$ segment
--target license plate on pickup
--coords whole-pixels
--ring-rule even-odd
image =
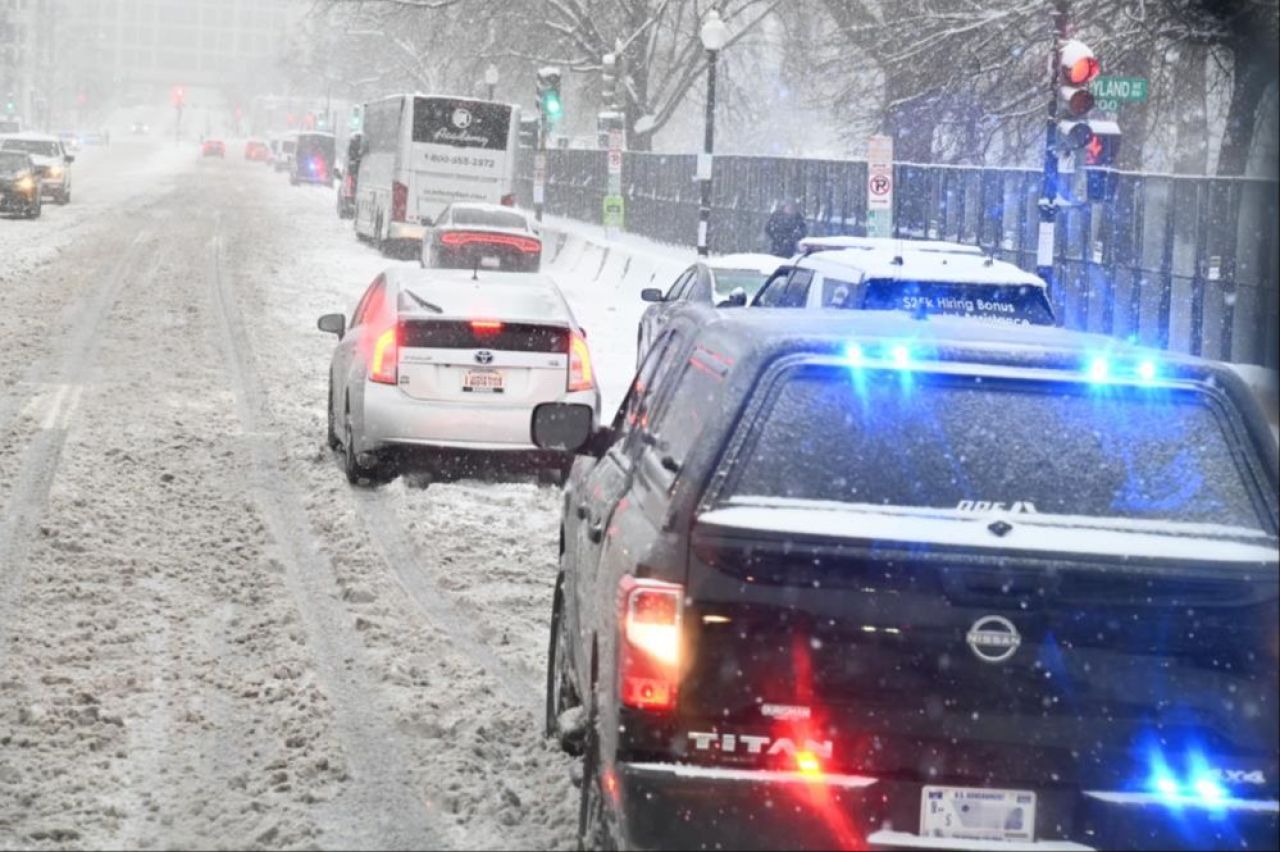
[[[1035,793],[1028,791],[935,786],[925,786],[922,791],[920,835],[926,837],[992,841],[1015,841],[1032,842],[1034,838],[1036,799]]]
[[[502,373],[496,370],[469,370],[463,375],[462,391],[470,393],[504,393],[504,378]]]

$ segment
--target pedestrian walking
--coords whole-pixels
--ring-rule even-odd
[[[791,201],[786,201],[776,208],[766,224],[765,231],[770,243],[770,252],[777,256],[788,258],[796,254],[798,242],[808,233],[804,217],[797,204]]]

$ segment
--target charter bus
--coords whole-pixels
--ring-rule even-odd
[[[518,107],[486,100],[404,93],[364,105],[363,114],[363,153],[356,190],[355,230],[360,237],[372,240],[386,252],[420,243],[425,230],[448,203],[462,201],[514,204],[515,159],[519,125]]]

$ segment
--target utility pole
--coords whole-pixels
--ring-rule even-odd
[[[1058,100],[1062,46],[1068,38],[1068,0],[1054,0],[1053,27],[1054,38],[1052,60],[1050,64],[1050,81],[1044,157],[1044,167],[1041,197],[1039,201],[1039,223],[1036,272],[1050,290],[1053,286],[1055,238],[1059,174],[1058,165]]]

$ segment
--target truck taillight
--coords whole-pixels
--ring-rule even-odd
[[[675,708],[678,688],[681,645],[680,632],[684,591],[682,585],[649,579],[640,579],[627,575],[619,583],[620,632],[619,657],[619,692],[623,706],[640,710],[663,711]]]
[[[397,385],[398,377],[398,362],[399,330],[398,326],[393,326],[380,334],[376,339],[370,363],[370,379],[375,382]]]
[[[575,331],[570,334],[569,368],[568,381],[568,392],[590,390],[594,387],[594,372],[590,352],[585,339],[579,332]]]
[[[395,222],[403,222],[407,220],[408,186],[399,182],[393,182],[392,187],[392,204],[391,219]]]

